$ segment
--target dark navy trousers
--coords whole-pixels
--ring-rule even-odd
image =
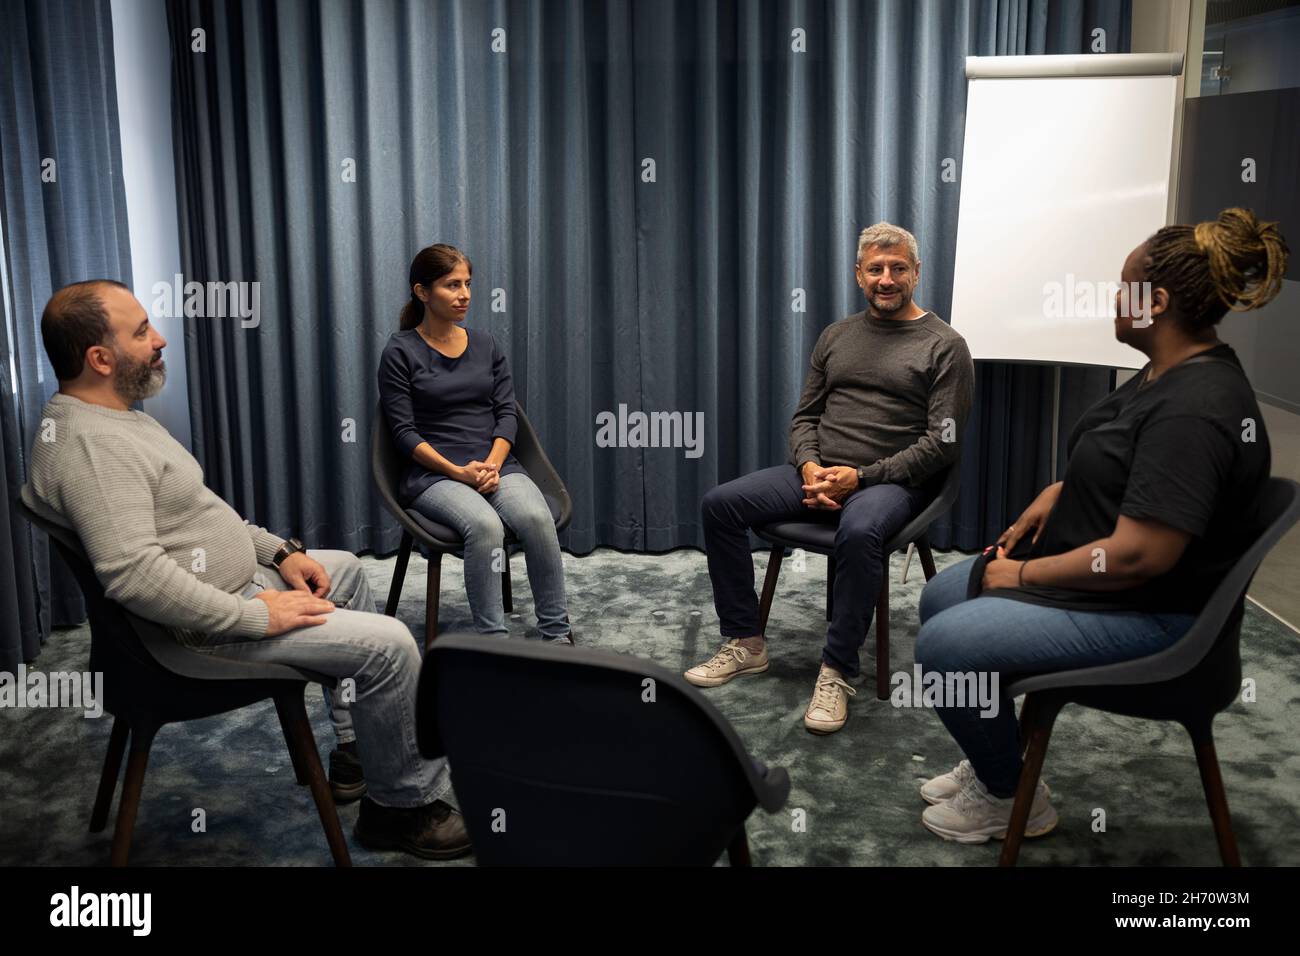
[[[842,510],[831,512],[805,507],[801,475],[792,464],[759,470],[714,488],[703,497],[702,514],[709,572],[722,636],[728,639],[757,636],[759,612],[748,529],[773,521],[803,518],[834,523],[838,517],[835,545],[834,608],[821,659],[850,678],[859,673],[858,657],[873,615],[883,573],[884,545],[923,508],[929,496],[925,490],[894,484],[880,484],[858,489],[842,502]]]

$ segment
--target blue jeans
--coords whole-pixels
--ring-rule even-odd
[[[829,512],[805,507],[800,473],[793,465],[783,465],[757,471],[716,487],[703,496],[702,513],[708,567],[722,636],[729,639],[757,636],[759,611],[748,532],[751,527],[780,520],[799,519],[834,522],[838,516],[834,547],[835,567],[833,614],[821,660],[850,678],[859,675],[859,652],[869,628],[882,582],[885,543],[925,506],[927,492],[895,484],[878,484],[856,490],[843,501],[841,511]]]
[[[1147,656],[1171,646],[1191,628],[1195,615],[1107,611],[1088,612],[1049,607],[996,596],[965,598],[973,558],[944,569],[925,586],[920,601],[921,626],[914,655],[924,674],[997,674],[1001,691],[1017,676],[1103,665]],[[978,778],[995,797],[1014,796],[1022,765],[1018,723],[1012,703],[1004,697],[990,716],[981,716],[981,706],[935,707],[940,718],[970,762]],[[955,675],[944,680],[946,689],[954,689]],[[958,699],[945,694],[946,703]]]
[[[323,565],[332,582],[326,597],[339,605],[321,625],[299,628],[277,636],[253,639],[210,635],[198,652],[239,660],[288,664],[353,683],[325,695],[340,744],[355,740],[364,766],[369,798],[386,807],[419,807],[445,797],[452,787],[446,759],[427,760],[419,754],[416,738],[416,694],[421,664],[419,646],[407,627],[398,620],[376,613],[373,595],[359,560],[345,551],[311,550],[308,555]],[[260,566],[242,595],[250,600],[262,589],[289,590],[276,569]]]
[[[541,636],[549,641],[570,635],[562,558],[553,518],[540,490],[526,473],[514,473],[501,476],[497,490],[485,496],[463,482],[446,479],[431,484],[411,506],[430,519],[455,529],[464,540],[464,574],[467,596],[477,633],[507,634],[499,573],[504,569],[504,529],[506,525],[522,543]]]

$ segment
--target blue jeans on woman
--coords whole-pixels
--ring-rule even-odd
[[[550,641],[570,636],[562,558],[553,518],[541,491],[527,474],[514,473],[501,476],[497,490],[485,495],[465,483],[448,478],[431,484],[411,506],[430,519],[456,530],[464,540],[464,574],[467,596],[477,633],[507,634],[499,573],[505,568],[504,535],[507,526],[522,543],[541,636]]]
[[[945,702],[956,700],[952,692],[961,674],[998,674],[1000,693],[1018,676],[1104,665],[1148,656],[1171,646],[1191,628],[1195,615],[1108,611],[1089,612],[1051,607],[995,596],[966,597],[973,558],[944,569],[925,586],[920,601],[921,626],[914,655],[924,674],[945,674]],[[996,710],[983,710],[977,701],[962,707],[935,707],[942,721],[970,762],[978,778],[994,797],[1013,797],[1022,767],[1019,729],[1014,707],[1004,696]]]

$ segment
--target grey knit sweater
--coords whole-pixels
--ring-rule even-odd
[[[790,462],[797,466],[808,461],[830,465],[866,466],[867,484],[891,483],[917,486],[958,458],[961,435],[973,402],[974,367],[963,337],[931,311],[912,321],[876,319],[864,311],[826,327],[812,351],[809,374],[790,428]]]
[[[29,482],[21,490],[22,499],[33,511],[76,532],[108,597],[143,618],[163,624],[184,644],[195,645],[202,635],[221,633],[257,639],[265,634],[269,614],[265,602],[240,597],[259,563],[269,564],[284,540],[248,523],[204,484],[200,464],[155,420],[143,412],[114,410],[57,392],[46,405],[30,461]]]

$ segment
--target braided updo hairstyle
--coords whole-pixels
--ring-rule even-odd
[[[1148,240],[1145,261],[1146,279],[1154,286],[1167,289],[1188,332],[1200,332],[1218,323],[1229,310],[1244,311],[1264,306],[1280,292],[1289,250],[1276,222],[1260,222],[1251,210],[1234,207],[1223,210],[1215,221],[1162,227]]]

